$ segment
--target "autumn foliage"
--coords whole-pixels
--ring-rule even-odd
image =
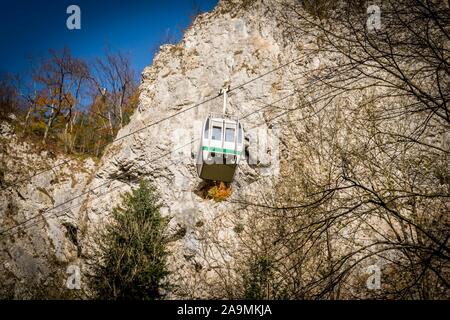
[[[105,146],[114,139],[119,129],[127,124],[138,103],[137,79],[128,56],[120,52],[113,52],[106,50],[103,56],[90,61],[77,58],[72,55],[68,48],[61,50],[50,50],[48,56],[33,62],[33,67],[28,73],[19,75],[2,75],[0,79],[0,101],[1,107],[0,118],[12,121],[16,128],[16,132],[22,137],[31,140],[47,149],[73,154],[85,154],[97,157],[101,155]]]
[[[211,182],[211,183],[207,188],[207,197],[208,199],[212,199],[218,202],[222,201],[226,199],[231,195],[232,191],[231,185],[225,183],[220,181],[221,182]]]

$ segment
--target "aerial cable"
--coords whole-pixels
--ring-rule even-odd
[[[129,133],[114,139],[113,141],[99,145],[97,148],[101,148],[106,146],[112,143],[119,141],[153,126],[175,117],[183,113],[198,107],[204,104],[214,100],[220,96],[222,92],[218,94],[194,105],[185,109],[179,111],[173,114],[166,117],[160,119],[145,126]],[[31,179],[44,173],[55,169],[65,164],[68,164],[72,159],[68,159],[60,163],[47,169],[39,171],[27,177],[6,185],[0,188],[0,191],[2,191],[15,186],[23,182],[27,181],[31,181]],[[277,67],[243,83],[235,87],[229,89],[228,92],[241,89],[243,87],[251,83],[283,68],[293,63],[305,58],[305,57],[298,58],[292,60]]]
[[[18,228],[27,223],[40,217],[44,218],[45,215],[58,208],[60,208],[69,203],[84,196],[89,194],[97,189],[111,184],[114,180],[109,180],[83,192],[78,195],[35,215],[23,221],[16,225],[1,231],[0,233],[0,237],[3,237],[8,232]],[[181,146],[162,155],[152,159],[143,162],[145,163],[134,168],[137,169],[143,168],[149,164],[165,157],[171,154],[175,151],[179,150],[193,143],[200,138],[196,138]],[[293,92],[273,102],[269,103],[265,105],[256,112],[258,112],[275,104],[294,95],[297,92]],[[82,202],[71,207],[65,208],[61,211],[53,213],[46,217],[47,219],[53,215],[59,216],[60,213],[65,212],[70,209],[75,208],[84,204],[86,202]],[[117,189],[115,188],[110,190],[105,193],[91,199],[86,200],[91,202],[92,200],[103,196]],[[115,177],[115,181],[119,178],[127,175],[129,171],[126,171]],[[255,112],[245,115],[242,119],[249,117],[249,116]],[[128,185],[126,183],[124,186],[118,187],[121,188]],[[266,122],[262,122],[262,124]],[[33,225],[29,225],[29,227]]]

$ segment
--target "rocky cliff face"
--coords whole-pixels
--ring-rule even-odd
[[[31,144],[21,140],[7,123],[3,123],[1,129],[1,197],[1,219],[2,231],[0,249],[1,296],[7,298],[32,298],[59,297],[64,288],[66,265],[77,260],[82,250],[78,241],[79,219],[76,208],[81,203],[76,200],[70,201],[75,195],[80,194],[88,184],[95,169],[95,162],[90,159],[82,161],[55,154],[49,151],[39,151]]]
[[[176,240],[171,243],[172,258],[170,263],[175,283],[182,284],[182,290],[176,294],[194,297],[207,297],[211,284],[208,280],[217,277],[217,267],[231,261],[230,251],[235,250],[236,224],[229,222],[229,215],[237,209],[232,200],[265,188],[270,191],[276,182],[280,167],[278,138],[279,129],[271,126],[264,120],[274,111],[264,105],[291,94],[294,86],[290,80],[295,74],[293,66],[288,66],[248,83],[247,82],[292,60],[296,53],[296,43],[284,43],[283,37],[277,32],[276,22],[269,17],[269,7],[261,4],[246,12],[240,5],[224,1],[213,12],[199,16],[179,44],[163,46],[150,67],[145,68],[142,74],[140,105],[127,127],[119,132],[117,141],[104,156],[90,187],[106,184],[85,198],[85,209],[80,212],[86,224],[84,243],[89,243],[89,236],[108,215],[112,204],[116,204],[120,194],[136,185],[138,177],[147,177],[158,187],[163,203],[163,212],[172,217],[170,229]],[[248,161],[242,161],[232,185],[233,193],[229,201],[219,203],[201,198],[202,180],[197,177],[195,162],[203,120],[211,112],[221,113],[222,107],[222,97],[217,97],[220,89],[226,85],[233,87],[243,86],[231,92],[227,112],[242,118],[247,137],[252,146],[248,151]],[[208,233],[219,232],[220,244],[210,243]],[[286,109],[293,104],[293,97],[287,97],[278,105]],[[205,280],[200,285],[197,277]],[[304,41],[303,46],[314,45]],[[304,68],[314,67],[312,63]]]
[[[227,85],[234,87],[246,84],[230,93],[228,113],[246,118],[244,122],[247,140],[258,141],[262,148],[250,148],[251,166],[245,160],[239,168],[232,186],[234,197],[265,187],[270,189],[279,173],[278,130],[267,125],[264,120],[269,109],[258,110],[266,104],[276,100],[291,92],[293,86],[286,75],[294,73],[289,66],[249,83],[244,83],[291,60],[297,44],[285,42],[273,20],[269,18],[270,7],[258,3],[250,12],[239,2],[223,1],[213,12],[200,15],[188,30],[179,44],[162,46],[153,63],[142,72],[140,104],[129,124],[118,133],[118,141],[112,144],[97,166],[92,160],[81,162],[43,152],[39,153],[5,128],[2,136],[4,180],[9,181],[32,175],[53,166],[57,168],[1,191],[2,229],[7,230],[1,244],[1,267],[3,296],[32,297],[38,293],[28,289],[35,285],[63,286],[67,265],[83,266],[83,253],[88,250],[90,237],[108,216],[113,206],[120,202],[120,195],[136,185],[141,177],[150,179],[160,192],[163,205],[163,213],[173,217],[170,228],[174,240],[171,244],[172,256],[171,265],[176,283],[195,283],[194,277],[214,277],[214,260],[226,260],[230,257],[217,248],[207,248],[205,236],[209,229],[221,225],[220,235],[223,247],[233,246],[234,225],[226,223],[228,213],[234,209],[231,202],[218,203],[201,198],[202,181],[197,176],[195,164],[202,122],[210,112],[222,112],[222,97],[217,97],[220,89]],[[205,298],[205,288],[186,288],[182,294]],[[281,103],[286,108],[293,102],[291,96]],[[186,109],[191,109],[165,120],[169,116]],[[15,227],[29,218],[28,224]],[[200,107],[193,106],[206,100]]]
[[[308,85],[325,65],[335,63],[338,57],[331,53],[318,51],[323,39],[312,32],[306,33],[294,41],[277,19],[278,1],[221,1],[213,11],[199,16],[187,31],[179,44],[162,46],[153,63],[142,72],[140,103],[129,124],[119,132],[116,140],[106,151],[99,163],[88,160],[81,162],[34,151],[6,128],[2,129],[2,141],[3,181],[12,181],[19,176],[29,176],[43,168],[65,162],[62,166],[1,192],[2,228],[12,228],[0,241],[0,277],[4,295],[19,297],[34,297],[29,284],[52,284],[56,288],[63,286],[68,265],[79,266],[83,274],[96,231],[104,225],[112,209],[120,200],[120,195],[136,186],[140,178],[150,179],[161,195],[162,213],[170,217],[172,282],[177,286],[170,296],[195,298],[224,297],[219,294],[228,278],[224,277],[240,260],[241,247],[243,237],[264,226],[260,224],[258,207],[243,207],[243,203],[267,203],[303,201],[302,191],[332,184],[331,179],[347,168],[347,162],[366,163],[371,158],[344,158],[345,154],[355,153],[364,155],[371,145],[363,138],[373,129],[360,119],[375,117],[367,106],[376,89],[340,94],[329,101],[322,98],[323,92]],[[232,185],[232,195],[227,201],[217,202],[201,197],[203,182],[197,176],[195,162],[203,120],[210,112],[222,112],[222,97],[218,97],[219,89],[230,84],[228,112],[241,118],[246,134],[246,159],[241,162]],[[355,226],[353,219],[327,236],[336,239],[334,252],[345,254],[347,248],[365,244],[371,228]],[[407,118],[399,128],[397,120],[389,120],[382,126],[403,132],[418,122],[418,118]],[[448,149],[444,132],[433,132],[429,141]],[[19,223],[36,215],[40,216],[26,227],[14,228]],[[350,205],[349,192],[344,192],[335,201]],[[367,170],[370,174],[368,180],[376,184],[381,173]],[[317,270],[323,266],[322,251],[317,249]],[[254,245],[260,245],[265,239],[255,237]],[[414,159],[406,150],[401,157]],[[386,168],[398,169],[386,160]],[[314,271],[303,271],[308,278]],[[327,106],[329,111],[320,113]],[[358,199],[364,198],[356,193]]]

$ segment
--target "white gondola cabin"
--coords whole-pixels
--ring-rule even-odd
[[[242,125],[237,118],[234,119],[227,116],[210,114],[206,119],[203,124],[201,141],[197,161],[197,169],[199,177],[206,180],[211,180],[227,182],[232,182],[239,161],[243,152],[243,146],[244,134]]]
[[[210,114],[203,123],[200,146],[197,159],[197,170],[199,177],[206,180],[210,180],[228,182],[232,182],[238,164],[244,149],[244,133],[243,128],[238,118],[234,118],[226,115],[227,97],[229,87],[221,91],[224,97],[223,104],[223,115],[218,115]]]

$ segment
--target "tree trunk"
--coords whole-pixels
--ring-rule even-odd
[[[114,136],[114,132],[113,127],[111,116],[111,111],[108,111],[108,117],[110,129],[110,133],[112,137]]]
[[[48,119],[44,135],[44,136],[42,141],[45,145],[49,130],[53,124],[54,119],[56,114],[53,107],[52,106],[50,118]]]

